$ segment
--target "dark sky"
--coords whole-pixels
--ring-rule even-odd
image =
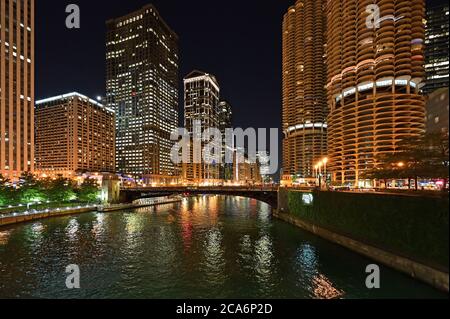
[[[239,127],[252,127],[259,128],[280,127],[281,117],[281,27],[283,14],[295,0],[188,0],[155,0],[151,2],[143,0],[76,0],[36,0],[36,95],[37,99],[74,91],[93,97],[105,94],[105,20],[124,15],[152,2],[169,25],[180,37],[180,56],[181,60],[180,79],[193,69],[197,68],[216,75],[221,85],[222,97],[230,102],[234,109],[234,126]],[[71,3],[79,4],[81,12],[81,29],[68,30],[65,26],[65,7]]]

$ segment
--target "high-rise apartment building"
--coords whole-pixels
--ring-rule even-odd
[[[326,29],[325,0],[298,0],[285,14],[283,24],[283,129],[284,133],[283,146],[283,180],[288,181],[297,178],[312,178],[314,174],[314,164],[327,154],[327,125],[326,120],[328,112],[326,87],[326,70],[325,57]]]
[[[196,70],[184,78],[185,127],[191,136],[191,140],[194,136],[201,137],[203,132],[209,128],[215,128],[220,129],[219,111],[220,91],[219,84],[215,76]],[[201,150],[196,150],[192,144],[191,150],[190,163],[183,163],[183,179],[189,182],[197,183],[214,182],[219,180],[219,163],[215,163],[202,153],[205,144],[202,142]],[[210,163],[204,161],[205,157]]]
[[[17,180],[21,172],[34,172],[34,4],[34,0],[18,0],[12,1],[0,0],[0,174],[12,180]]]
[[[423,0],[376,1],[377,7],[373,7],[373,1],[359,0],[334,0],[327,2],[328,27],[327,36],[328,93],[330,112],[328,122],[329,167],[334,181],[361,187],[370,186],[371,182],[364,179],[364,172],[377,166],[381,155],[394,153],[399,150],[400,142],[405,138],[417,136],[425,132],[425,101],[420,92],[425,76],[424,64],[425,18],[425,5]]]
[[[36,169],[39,174],[55,177],[59,175],[69,178],[74,177],[77,173],[88,172],[115,172],[115,115],[113,110],[105,107],[101,104],[83,95],[76,93],[71,93],[53,97],[36,102],[35,116],[36,138]]]
[[[141,9],[122,17],[107,21],[106,63],[107,75],[107,94],[106,99],[108,107],[114,109],[116,113],[116,165],[118,171],[138,178],[143,177],[153,180],[159,176],[163,179],[175,175],[175,168],[170,155],[174,143],[170,138],[171,134],[178,126],[178,37],[164,21],[153,5],[147,5]]]
[[[447,87],[449,86],[449,5],[448,1],[434,1],[427,0],[427,10],[426,41],[426,54],[425,52],[426,64],[425,63],[427,82],[424,91],[427,95],[440,88]]]

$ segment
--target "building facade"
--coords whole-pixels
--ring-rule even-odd
[[[106,67],[107,73],[107,93],[106,97],[107,107],[114,109],[116,113],[116,164],[118,172],[130,175],[136,178],[150,177],[154,179],[159,176],[163,179],[176,175],[175,166],[172,162],[170,153],[174,143],[170,138],[171,134],[178,126],[178,37],[163,20],[153,5],[147,5],[141,9],[122,17],[107,21]]]
[[[426,128],[428,134],[449,134],[449,87],[436,90],[427,97],[426,109],[427,117],[427,124]]]
[[[427,81],[424,91],[427,95],[440,88],[447,87],[449,86],[449,5],[448,1],[437,2],[428,0],[426,12],[427,10],[426,41],[426,66],[425,64]]]
[[[420,91],[424,84],[425,74],[424,64],[425,18],[425,0],[377,1],[381,20],[374,21],[367,12],[367,6],[374,2],[363,0],[335,0],[327,2],[328,27],[327,32],[328,95],[330,112],[328,123],[329,168],[332,173],[333,181],[358,187],[370,186],[371,182],[364,179],[364,172],[377,166],[379,156],[399,151],[399,144],[404,138],[417,136],[425,132],[425,100]]]
[[[234,145],[227,145],[226,134],[226,129],[233,129],[232,117],[233,113],[232,110],[232,106],[226,101],[220,101],[218,107],[219,128],[221,132],[223,141],[222,146],[222,162],[220,165],[220,179],[226,182],[229,182],[233,180],[233,163],[226,163],[226,152],[227,148],[231,150],[233,149]]]
[[[64,95],[53,97],[36,102],[35,116],[36,170],[41,176],[49,176],[54,177],[61,175],[67,178],[72,178],[84,172],[115,172],[115,116],[114,111],[91,99],[78,93],[70,93]]]
[[[185,127],[191,137],[191,141],[196,136],[201,138],[203,132],[209,128],[220,128],[219,112],[220,90],[219,84],[215,76],[196,70],[184,78],[184,104]],[[190,163],[183,163],[182,175],[185,181],[193,183],[218,183],[220,178],[220,167],[219,163],[213,163],[214,160],[204,161],[205,155],[202,153],[205,143],[201,142],[201,150],[191,145],[190,149],[191,153],[190,159]]]
[[[247,154],[244,149],[237,149],[234,154],[233,164],[234,178],[234,184],[247,186],[248,185],[262,185],[263,181],[261,173],[261,166],[258,156],[256,161],[250,160]]]
[[[9,179],[17,180],[23,172],[34,172],[34,59],[34,0],[20,0],[14,1],[0,0],[0,174]]]
[[[258,160],[260,167],[260,172],[261,178],[264,183],[268,183],[271,182],[272,176],[271,178],[270,169],[270,157],[268,153],[269,152],[259,152],[257,155]]]
[[[326,120],[328,112],[326,87],[326,70],[325,57],[326,29],[325,0],[298,0],[285,14],[283,24],[283,129],[284,133],[283,146],[283,181],[289,181],[297,177],[304,178],[312,178],[314,173],[314,163],[327,154],[327,125]]]

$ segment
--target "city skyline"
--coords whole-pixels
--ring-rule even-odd
[[[449,290],[449,123],[448,52],[448,22],[430,9],[442,0],[278,0],[269,4],[256,0],[238,1],[181,0],[80,1],[0,0],[0,299],[175,299],[156,304],[169,314],[214,317],[264,315],[276,316],[290,304],[298,311],[298,300],[447,298]],[[438,80],[428,85],[438,89],[426,94],[427,79]]]
[[[284,43],[284,47],[279,50],[283,52],[283,56],[280,60],[280,54],[272,58],[271,63],[275,65],[277,70],[280,67],[279,74],[270,81],[265,78],[246,85],[255,98],[258,98],[261,91],[257,86],[263,83],[271,83],[272,87],[272,91],[271,95],[280,97],[276,103],[272,103],[268,108],[269,102],[258,103],[258,105],[246,105],[243,99],[234,104],[237,81],[233,80],[244,77],[251,72],[238,72],[236,77],[231,81],[223,81],[221,77],[217,76],[228,90],[232,88],[233,92],[229,94],[224,94],[231,103],[235,107],[233,120],[236,127],[274,127],[284,131],[280,136],[284,135],[285,137],[283,148],[283,164],[279,166],[285,176],[295,176],[301,178],[314,178],[315,171],[314,166],[318,161],[324,158],[331,157],[331,166],[335,171],[338,164],[342,168],[344,164],[340,163],[335,163],[335,154],[327,154],[327,147],[334,146],[333,141],[334,137],[328,139],[328,146],[326,142],[327,129],[329,129],[329,118],[327,118],[328,112],[332,105],[330,98],[326,104],[325,89],[321,90],[323,85],[327,85],[325,76],[333,72],[334,65],[328,64],[328,71],[325,67],[326,61],[324,61],[323,68],[320,67],[321,54],[324,58],[328,53],[333,53],[325,50],[326,44],[332,44],[332,41],[326,42],[326,35],[323,30],[327,27],[325,21],[320,26],[316,24],[309,26],[307,22],[297,22],[295,28],[299,27],[301,23],[305,29],[305,34],[314,28],[313,34],[322,34],[322,38],[316,36],[303,39],[308,41],[314,45],[304,47],[301,45],[296,46],[292,39],[299,37],[296,34],[294,38],[287,38],[286,28],[293,26],[293,20],[286,18],[293,16],[294,4],[290,3],[288,13],[286,15],[286,7],[283,13],[285,17],[285,24],[283,32],[273,39],[279,45]],[[178,102],[178,112],[174,118],[178,118],[178,123],[182,128],[184,111],[183,108],[184,103],[181,78],[187,74],[192,70],[196,69],[205,70],[209,73],[216,74],[213,70],[217,69],[220,75],[221,70],[230,68],[227,62],[227,68],[220,67],[204,68],[195,66],[191,68],[186,73],[185,69],[192,59],[200,53],[205,51],[209,52],[208,57],[202,61],[210,61],[212,56],[216,57],[216,61],[226,63],[228,57],[219,50],[210,51],[208,45],[208,41],[202,41],[202,45],[192,48],[190,45],[183,47],[183,40],[185,37],[189,39],[192,35],[186,31],[184,26],[188,26],[191,24],[183,24],[181,35],[177,33],[178,26],[174,26],[173,31],[179,35],[180,46],[179,61],[177,55],[175,64],[179,66],[178,83],[178,97],[174,97]],[[298,75],[289,77],[287,75],[287,65],[281,66],[280,62],[292,61],[296,59],[294,53],[298,52],[303,49],[307,53],[303,59],[303,70]],[[159,160],[152,159],[147,166],[149,175],[170,175],[170,169],[165,168],[163,174],[160,173],[158,169],[153,169],[154,163],[158,164]],[[133,169],[124,169],[125,165],[119,165],[124,162],[130,161],[130,156],[125,157],[121,160],[117,159],[118,171],[138,175],[143,175]],[[326,5],[316,3],[311,9],[311,14],[316,14],[322,12],[323,20],[325,20],[326,9]],[[294,87],[303,84],[303,93],[301,94],[305,100],[299,104],[298,99],[293,99]],[[166,15],[162,13],[160,16],[166,21],[171,21],[174,17],[180,14],[175,10]],[[354,180],[357,184],[359,172],[357,167],[356,171],[356,178],[353,177],[348,180],[345,178],[337,178],[335,173],[333,180],[341,180],[345,182]],[[109,80],[106,95],[110,95],[115,89],[109,84],[112,83],[108,77],[109,71],[107,71],[107,77]],[[214,37],[213,41],[216,45],[222,43],[226,44],[222,37]],[[243,46],[245,50],[240,50],[238,54],[245,56],[245,52],[251,52],[250,46]],[[84,34],[83,25],[79,30],[69,30],[66,32],[72,32],[72,36],[78,33]],[[247,64],[249,69],[256,66],[259,62],[254,60],[252,64]],[[121,144],[120,129],[118,129],[117,143]],[[309,8],[305,5],[310,2],[298,1],[302,7]],[[371,158],[367,164],[366,167],[372,167],[373,159]],[[284,85],[279,91],[274,89],[280,84]],[[267,108],[268,112],[258,110],[255,108]],[[279,21],[275,19],[271,19],[271,21],[277,21],[277,28],[280,29]],[[294,51],[287,50],[287,46],[295,47]],[[130,94],[125,94],[124,99],[131,99]],[[314,55],[308,55],[309,50],[314,50]],[[223,33],[223,30],[217,29],[217,34]],[[300,19],[304,15],[295,13]],[[206,28],[204,32],[211,32],[210,28]],[[107,59],[111,59],[110,52],[108,57],[108,50],[107,55]],[[119,15],[129,14],[122,11]],[[155,6],[151,6],[159,10],[159,5]],[[253,111],[250,116],[245,113]],[[330,90],[328,90],[328,99],[330,96]],[[433,2],[441,2],[439,1],[428,1],[428,3]],[[80,3],[80,9],[83,13],[82,6]],[[265,121],[267,125],[260,125]],[[118,146],[118,153],[122,152]],[[309,127],[313,125],[312,132]],[[253,56],[258,60],[258,55]],[[201,15],[203,11],[196,13]],[[260,123],[253,126],[252,123]],[[168,160],[166,155],[164,161]],[[280,74],[283,74],[281,81]],[[119,110],[116,104],[116,111]],[[297,129],[302,126],[304,129]],[[141,2],[136,0],[136,4]],[[107,97],[107,101],[112,99]],[[118,113],[120,119],[120,112],[115,112]],[[161,4],[162,8],[166,7]],[[94,75],[96,78],[99,74]],[[169,147],[168,143],[165,148]],[[364,167],[361,172],[365,171]],[[111,68],[109,64],[107,68]],[[311,65],[315,65],[314,69]],[[228,92],[226,88],[224,92]],[[337,121],[334,117],[333,121]],[[320,55],[318,50],[321,50]],[[188,62],[184,63],[186,59]],[[266,63],[259,63],[266,65]]]
[[[285,1],[275,4],[278,14],[274,14],[273,7],[262,6],[256,1],[250,1],[239,5],[242,9],[236,12],[230,4],[221,6],[220,10],[204,4],[208,1],[199,1],[191,4],[175,1],[132,1],[125,3],[113,0],[107,6],[82,0],[78,2],[81,12],[81,28],[77,30],[66,30],[64,9],[70,2],[64,1],[49,5],[45,1],[38,4],[36,16],[40,17],[55,12],[55,20],[40,20],[36,22],[37,36],[37,84],[36,98],[42,98],[76,90],[93,97],[105,94],[104,81],[106,74],[103,64],[105,53],[104,42],[105,22],[109,19],[135,11],[147,4],[153,3],[167,23],[180,37],[180,60],[179,93],[182,97],[182,78],[195,68],[215,74],[220,82],[226,84],[223,94],[235,108],[234,127],[281,127],[281,115],[279,110],[281,103],[281,53],[280,20],[291,1]],[[62,65],[71,71],[72,76],[61,81],[54,78],[60,74],[57,65]],[[249,13],[258,15],[258,21],[263,20],[267,23],[259,25],[247,25],[246,20]],[[79,43],[85,43],[89,48],[89,53],[79,52],[78,47]],[[225,23],[227,14],[240,21],[230,25]],[[179,99],[179,115],[183,114],[183,100]],[[89,78],[84,78],[87,71],[92,74]],[[208,20],[209,28],[201,26]],[[183,121],[181,115],[178,122],[182,126]],[[244,46],[250,40],[253,46]],[[225,63],[227,68],[221,67]]]

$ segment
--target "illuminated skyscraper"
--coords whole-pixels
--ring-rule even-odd
[[[59,175],[70,178],[83,171],[92,172],[115,172],[115,120],[114,111],[105,107],[101,104],[83,95],[76,93],[71,93],[36,101],[35,119],[36,125],[36,171],[40,174],[55,177]]]
[[[218,111],[219,127],[221,131],[223,136],[225,136],[226,129],[234,128],[233,127],[232,120],[232,116],[233,114],[231,105],[226,101],[220,101],[218,107]]]
[[[325,58],[326,24],[325,6],[326,0],[298,0],[285,14],[283,24],[283,129],[284,133],[283,146],[283,180],[292,180],[296,178],[312,178],[314,173],[314,163],[327,154],[327,129],[326,118],[328,113],[326,89],[326,69]]]
[[[424,84],[425,72],[424,68],[425,12],[424,0],[375,1],[379,5],[377,10],[368,10],[374,1],[363,0],[334,0],[327,2],[328,27],[327,38],[328,92],[330,115],[328,119],[329,131],[329,167],[333,174],[333,181],[358,186],[370,186],[372,181],[365,181],[362,173],[377,166],[380,155],[393,153],[399,150],[399,143],[405,138],[417,136],[425,132],[425,101],[419,90]],[[379,11],[379,20],[375,21],[376,15],[371,16],[367,13]]]
[[[222,134],[223,141],[222,148],[222,163],[220,166],[220,179],[226,181],[233,181],[233,163],[226,163],[226,157],[225,157],[227,145],[226,136],[226,129],[233,129],[232,116],[233,114],[231,105],[226,101],[221,101],[218,106],[219,127]],[[228,147],[232,149],[234,145],[228,145]]]
[[[438,89],[449,86],[449,6],[448,1],[435,2],[429,0],[427,3],[427,9],[426,44],[426,66],[427,82],[424,90],[427,95]]]
[[[12,1],[0,0],[0,174],[10,179],[16,180],[24,172],[34,172],[34,167],[34,4],[34,0],[22,0]]]
[[[178,37],[163,20],[153,5],[147,5],[141,9],[122,17],[107,21],[106,67],[107,71],[107,106],[115,110],[116,114],[116,162],[118,171],[137,177],[145,177],[154,180],[159,177],[166,178],[175,174],[175,170],[170,154],[174,142],[170,140],[170,135],[178,126]]]
[[[219,110],[218,108],[220,99],[220,89],[216,76],[195,70],[185,77],[184,81],[185,119],[185,128],[192,137],[197,136],[201,137],[201,135],[207,128],[215,128],[220,129]],[[197,152],[192,145],[191,150],[191,163],[183,163],[183,178],[187,181],[196,183],[213,182],[219,180],[219,164],[209,163],[204,162],[204,154]],[[201,152],[203,149],[204,143],[202,143],[202,147]]]

